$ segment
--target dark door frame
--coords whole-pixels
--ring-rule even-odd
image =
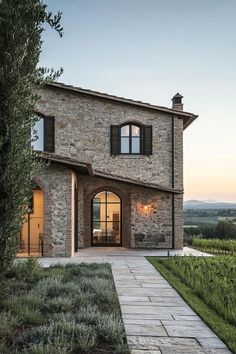
[[[99,192],[94,195],[93,196],[91,200],[91,247],[121,247],[122,245],[122,224],[123,226],[122,219],[122,198],[116,193],[111,190],[104,189],[104,190]],[[120,231],[120,242],[118,243],[93,243],[93,201],[97,194],[101,193],[102,192],[106,192],[106,202],[104,203],[106,206],[106,217],[107,215],[107,205],[110,203],[107,203],[107,192],[110,192],[118,196],[118,197],[120,201],[119,206],[120,204],[120,219],[119,223]],[[105,220],[106,226],[106,234],[107,232],[107,220]]]

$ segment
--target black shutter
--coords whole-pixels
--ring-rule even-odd
[[[44,151],[47,152],[54,152],[54,139],[55,141],[54,117],[44,117]]]
[[[146,125],[145,124],[142,128],[142,134],[143,146],[142,153],[145,155],[151,155],[152,153],[152,126]]]
[[[111,142],[111,155],[116,155],[120,154],[120,126],[116,125],[111,125],[111,132],[110,136]]]

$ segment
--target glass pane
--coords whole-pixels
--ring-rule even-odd
[[[93,220],[95,221],[100,220],[100,205],[102,204],[94,203],[93,204]]]
[[[140,138],[132,138],[132,153],[138,153],[136,154],[140,153]]]
[[[119,221],[120,217],[120,204],[108,204],[107,207],[107,221],[111,221],[116,220],[114,221]]]
[[[98,193],[94,198],[94,200],[92,201],[97,202],[105,202],[105,200],[106,192],[105,191]]]
[[[33,134],[34,130],[36,132],[37,140],[33,142],[32,143],[32,149],[38,151],[43,151],[44,149],[44,119],[42,118],[40,118],[40,120],[36,122],[33,128],[32,127],[31,138],[33,138]]]
[[[108,222],[107,225],[107,236],[109,243],[120,243],[120,223],[118,222]]]
[[[107,202],[118,203],[120,202],[120,198],[116,194],[109,191],[107,191]]]
[[[43,223],[43,191],[39,189],[33,189],[33,204],[32,213],[25,215],[25,221],[22,227],[21,232],[19,236],[19,251],[18,255],[26,256],[29,255],[36,256],[40,256],[42,251]]]
[[[129,138],[121,138],[121,153],[129,153]]]
[[[127,126],[123,126],[121,129],[121,136],[129,136],[129,125],[125,125]]]
[[[97,227],[97,223],[95,221],[93,224],[93,243],[105,243],[103,242],[106,237],[106,223],[101,221],[99,227]]]
[[[30,254],[33,255],[39,255],[41,251],[41,243],[43,231],[43,217],[35,216],[34,217],[33,214],[30,217]]]
[[[140,136],[140,128],[138,126],[132,125],[132,131],[131,129],[132,135],[133,136]]]

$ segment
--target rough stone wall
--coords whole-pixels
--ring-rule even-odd
[[[65,167],[50,164],[52,165],[44,168],[39,177],[35,180],[43,190],[44,196],[44,256],[71,256],[72,232],[72,214],[71,216],[72,208],[72,172]]]
[[[87,176],[78,176],[79,198],[79,214],[78,218],[79,230],[79,248],[91,246],[91,205],[92,199],[99,191],[108,190],[115,192],[121,197],[122,203],[122,246],[136,248],[172,248],[172,195],[167,193],[157,191],[144,188],[140,188],[120,182],[110,181],[100,178],[95,178]],[[182,213],[182,195],[175,195],[175,248],[182,248],[182,234],[183,230]]]
[[[178,118],[179,117],[175,117],[175,148],[174,152],[175,156],[175,164],[174,162],[175,168],[175,188],[183,188],[183,120]]]
[[[55,154],[91,163],[94,169],[125,177],[139,179],[143,181],[155,183],[168,187],[172,187],[172,114],[158,112],[100,99],[72,93],[66,90],[45,88],[38,103],[38,111],[46,115],[55,115]],[[95,190],[106,186],[121,191],[126,202],[127,219],[131,224],[126,224],[123,233],[124,244],[128,247],[172,247],[172,196],[168,194],[135,187],[128,185],[85,176],[78,176],[78,213],[79,247],[91,246],[91,194]],[[51,238],[49,245],[45,244],[46,255],[70,255],[72,245],[71,240],[71,219],[73,211],[71,207],[71,173],[67,168],[50,166],[50,172],[45,172],[45,178],[49,188],[48,203],[49,214],[45,215],[46,229]],[[137,122],[153,126],[153,155],[149,156],[110,156],[110,124],[120,124],[131,121]],[[183,120],[175,116],[174,120],[175,128],[175,188],[183,188]],[[181,248],[183,243],[183,200],[182,195],[176,195],[174,199],[175,205],[175,248]],[[137,204],[150,204],[149,216],[144,210],[137,209]],[[56,181],[56,185],[54,189],[54,181]]]
[[[65,90],[52,88],[45,88],[39,101],[37,109],[44,115],[55,115],[55,153],[64,156],[86,162],[92,163],[94,169],[125,177],[133,178],[148,182],[156,183],[168,187],[172,187],[172,145],[171,141],[172,125],[172,115],[167,113],[153,111],[124,104],[99,99],[95,97],[90,97],[80,94],[75,94]],[[129,121],[134,121],[153,126],[153,155],[149,156],[110,156],[110,128],[111,124],[121,124]],[[179,137],[176,140],[178,144],[175,151],[176,155],[176,188],[182,187],[181,173],[182,167],[181,145],[182,133],[182,120],[175,117],[176,133]]]
[[[131,247],[152,248],[172,248],[172,198],[170,194],[160,192],[141,188],[132,189],[131,200]]]
[[[183,196],[182,194],[180,195],[175,195],[174,199],[175,203],[175,237],[174,248],[177,249],[182,249],[183,247],[183,226],[184,228],[183,221]]]

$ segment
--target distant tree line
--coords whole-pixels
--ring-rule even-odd
[[[231,239],[236,239],[236,226],[232,221],[226,220],[228,221],[219,221],[218,224],[214,225],[207,226],[203,225],[196,227],[186,227],[184,230],[185,243],[190,244],[193,237],[193,236],[197,236],[201,238],[208,239],[215,239],[215,238],[224,240]]]

